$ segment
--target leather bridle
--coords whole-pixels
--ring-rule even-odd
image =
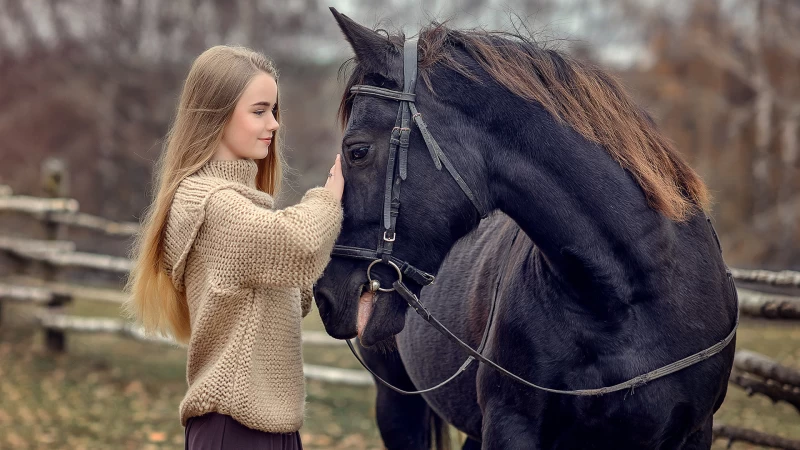
[[[398,101],[400,103],[395,125],[391,132],[389,143],[389,154],[387,166],[382,218],[383,232],[376,250],[349,246],[335,245],[332,252],[332,256],[360,259],[371,261],[367,274],[372,291],[392,292],[395,288],[383,288],[378,286],[378,281],[371,278],[371,269],[377,262],[391,266],[397,272],[399,280],[406,276],[422,287],[434,282],[435,276],[393,256],[393,248],[396,237],[395,226],[400,206],[400,193],[402,184],[407,178],[407,160],[412,121],[416,124],[422,135],[437,170],[441,170],[443,166],[452,176],[483,218],[488,217],[488,210],[478,199],[443,152],[429,131],[421,115],[417,110],[415,104],[415,87],[417,76],[417,40],[408,40],[404,46],[404,86],[402,92],[366,85],[354,85],[350,91],[356,95],[366,95]]]

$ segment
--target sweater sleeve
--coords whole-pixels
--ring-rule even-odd
[[[279,210],[268,209],[258,205],[233,189],[222,189],[212,194],[206,204],[206,214],[204,227],[209,239],[208,262],[219,283],[223,285],[306,287],[312,285],[321,275],[330,258],[330,253],[341,227],[342,211],[340,202],[325,188],[313,188],[308,191],[297,205]]]

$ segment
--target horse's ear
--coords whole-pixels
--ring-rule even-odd
[[[332,13],[346,39],[350,44],[355,54],[358,63],[373,66],[377,68],[381,68],[387,65],[388,54],[387,50],[391,45],[386,37],[382,36],[373,30],[366,27],[356,22],[347,16],[338,12],[335,8],[329,7]]]

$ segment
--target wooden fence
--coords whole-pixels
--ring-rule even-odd
[[[37,317],[44,334],[46,348],[54,352],[66,352],[66,332],[113,333],[127,338],[169,345],[178,345],[170,340],[145,336],[141,329],[120,319],[69,316],[64,313],[64,307],[75,298],[121,304],[125,298],[120,288],[132,264],[124,257],[77,251],[74,241],[62,239],[68,229],[82,229],[108,237],[127,240],[137,232],[139,224],[116,222],[79,212],[78,201],[68,198],[66,170],[57,160],[50,160],[42,166],[42,197],[17,196],[6,186],[0,185],[0,217],[11,215],[28,217],[26,225],[22,226],[28,236],[31,230],[38,229],[39,238],[0,235],[0,269],[7,269],[0,281],[0,320],[4,301],[24,302],[39,305]],[[800,298],[796,295],[800,286],[800,272],[731,269],[738,285],[741,315],[776,320],[800,320]],[[786,401],[800,412],[800,371],[779,364],[765,357],[746,350],[738,350],[730,382],[751,394],[765,395],[775,402]],[[374,382],[366,371],[305,364],[305,376],[310,379],[353,385],[370,385]],[[717,424],[714,437],[786,449],[800,449],[800,443],[756,432]],[[344,342],[335,340],[320,332],[303,332],[303,345],[340,346]],[[29,225],[31,216],[39,227]],[[774,292],[761,292],[763,286]]]
[[[111,333],[132,339],[175,346],[180,345],[172,340],[145,335],[142,329],[121,319],[80,317],[65,314],[64,307],[75,298],[104,302],[121,305],[126,296],[119,289],[131,266],[131,262],[126,257],[80,252],[73,241],[61,239],[69,227],[85,229],[103,235],[129,240],[138,230],[138,223],[120,223],[79,212],[77,200],[67,198],[67,173],[58,161],[50,161],[42,167],[42,183],[43,197],[15,196],[9,187],[0,185],[0,216],[20,215],[35,219],[39,226],[16,226],[24,230],[23,234],[39,234],[41,239],[0,234],[0,253],[7,259],[0,264],[0,319],[4,301],[22,302],[39,305],[36,316],[44,334],[46,348],[54,352],[66,352],[66,336],[67,332],[94,333]],[[366,371],[305,364],[304,369],[307,378],[328,382],[355,385],[372,385],[372,379]],[[302,337],[304,345],[327,346],[343,346],[344,342],[333,339],[321,332],[304,332]],[[82,278],[91,286],[70,280],[63,274],[68,270],[84,271]]]

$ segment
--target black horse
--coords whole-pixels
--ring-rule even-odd
[[[429,287],[405,280],[433,314],[473,348],[478,347],[495,293],[496,310],[483,354],[521,378],[548,388],[571,390],[609,386],[649,372],[712,346],[730,334],[737,317],[735,295],[715,235],[704,213],[708,200],[705,185],[609,74],[519,36],[452,29],[433,23],[419,34],[419,74],[415,103],[432,133],[481,204],[496,212],[484,220],[450,174],[437,170],[418,130],[411,131],[405,179],[395,229],[394,256],[438,277]],[[513,449],[708,449],[711,444],[712,416],[724,399],[734,352],[733,342],[708,360],[635,388],[597,396],[570,396],[539,391],[521,384],[484,365],[473,365],[451,384],[422,396],[403,396],[378,384],[376,419],[388,449],[428,449],[442,418],[470,436],[464,448]],[[462,351],[412,312],[396,292],[365,295],[368,262],[335,256],[314,288],[317,304],[328,334],[340,340],[359,336],[363,358],[376,373],[403,389],[434,386],[453,373],[466,358]],[[345,219],[337,245],[374,248],[384,231],[382,220],[390,134],[396,122],[397,101],[350,94],[353,85],[370,85],[398,91],[403,89],[403,37],[375,32],[334,11],[335,17],[355,53],[355,63],[342,102]],[[398,277],[390,265],[378,264],[371,271],[386,287]],[[385,343],[397,344],[397,352],[375,351],[367,347],[386,349]]]

